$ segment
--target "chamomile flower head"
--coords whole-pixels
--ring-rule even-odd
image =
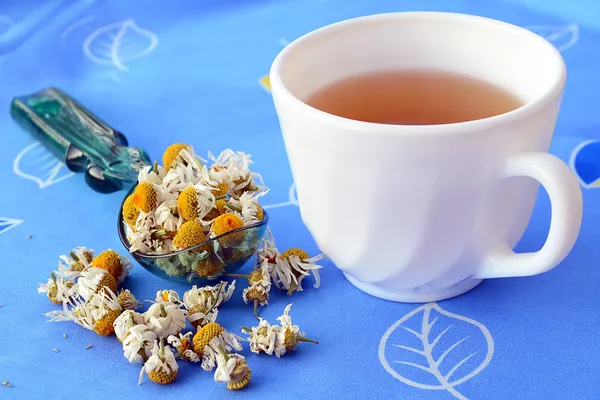
[[[193,338],[194,351],[201,356],[204,354],[205,349],[211,341],[213,339],[218,336],[221,332],[225,331],[223,327],[217,323],[212,322],[207,324],[201,328],[197,331]]]
[[[154,219],[156,224],[167,232],[176,232],[185,221],[182,216],[178,216],[177,205],[177,200],[167,200],[161,203],[157,208],[154,213]]]
[[[80,273],[91,265],[94,255],[94,251],[82,246],[78,246],[70,251],[69,254],[61,255],[59,258],[57,274],[61,277],[72,280],[79,277]]]
[[[275,349],[277,337],[280,327],[277,325],[272,325],[266,320],[261,318],[258,326],[250,328],[243,328],[243,332],[249,334],[248,341],[250,344],[250,350],[253,352],[258,354],[262,352],[266,353],[268,355],[272,355]]]
[[[155,163],[153,166],[148,166],[144,167],[139,171],[138,176],[138,182],[146,182],[151,183],[155,185],[160,185],[167,172],[167,169]]]
[[[156,208],[158,201],[158,192],[156,188],[152,183],[146,182],[142,182],[137,185],[133,194],[133,202],[136,208],[144,213],[148,213]]]
[[[165,346],[162,338],[159,343],[156,341],[150,355],[140,373],[139,385],[143,380],[143,374],[146,373],[151,381],[160,384],[170,384],[176,379],[178,372],[178,366],[174,354],[169,346]]]
[[[185,144],[180,143],[176,143],[169,146],[165,151],[162,158],[163,162],[164,168],[168,170],[171,169],[176,162],[179,157],[182,150],[186,150],[191,148],[190,146]]]
[[[302,280],[312,272],[315,279],[314,287],[319,289],[320,283],[320,276],[318,270],[322,267],[316,263],[324,258],[321,254],[311,258],[304,250],[297,248],[291,248],[281,254],[273,268],[271,274],[274,280],[278,286],[287,289],[289,294],[294,291],[302,291]]]
[[[124,355],[130,363],[138,364],[142,364],[151,356],[153,347],[157,337],[155,333],[142,323],[129,327],[125,337],[122,342],[123,346]]]
[[[219,243],[225,247],[235,247],[241,243],[242,243],[245,238],[245,232],[238,232],[227,235],[226,234],[244,226],[244,221],[239,216],[229,213],[221,215],[214,220],[211,226],[212,237],[219,237]]]
[[[217,363],[217,356],[220,354],[227,354],[234,350],[241,351],[242,347],[239,341],[241,338],[223,329],[218,334],[212,337],[212,338],[204,348],[201,354],[195,349],[196,353],[202,356],[201,368],[207,371],[212,371]]]
[[[251,159],[251,155],[241,152],[235,152],[230,149],[226,149],[219,154],[216,158],[209,153],[209,157],[213,162],[211,169],[211,174],[214,178],[227,183],[229,187],[229,192],[233,197],[237,197],[245,191],[252,190],[260,190],[260,187],[253,181],[257,180],[262,181],[260,175],[254,173],[249,169],[252,163]]]
[[[211,192],[215,197],[219,197],[224,196],[228,193],[229,185],[225,182],[219,182],[214,186],[212,187],[215,188],[211,190]]]
[[[304,332],[301,332],[299,327],[293,324],[291,318],[290,311],[292,304],[288,304],[284,310],[284,314],[277,318],[281,325],[278,331],[275,349],[275,353],[277,357],[294,350],[300,342],[309,342],[317,344],[319,343],[311,339],[307,339]]]
[[[118,285],[116,280],[106,269],[97,268],[92,266],[82,272],[77,282],[77,292],[86,300],[90,298],[94,294],[105,290],[109,290],[113,293],[116,293],[118,289]]]
[[[233,198],[229,201],[228,206],[231,209],[239,213],[246,225],[262,221],[264,217],[264,211],[260,205],[258,199],[269,192],[267,191],[257,193],[249,192],[245,192],[237,199]]]
[[[173,240],[172,244],[175,249],[180,250],[189,248],[197,245],[202,243],[206,241],[206,236],[204,232],[202,224],[196,220],[191,220],[182,224],[176,235]]]
[[[130,329],[137,325],[144,324],[144,319],[143,315],[134,311],[130,310],[125,310],[119,317],[115,319],[113,325],[116,337],[121,343],[126,339],[130,332]]]
[[[209,277],[207,278],[215,277],[222,272],[223,268],[223,261],[212,252],[208,254],[208,256],[198,261],[193,271],[200,277]]]
[[[75,297],[70,300],[69,304],[65,303],[63,309],[50,312],[43,314],[48,317],[50,322],[57,322],[72,321],[86,329],[90,330],[94,330],[95,327],[94,318],[92,314],[93,306],[89,301],[85,301],[80,297]]]
[[[209,186],[198,184],[188,186],[182,191],[180,193],[177,199],[177,205],[179,213],[184,219],[188,220],[201,219],[205,218],[215,206],[216,199]]]
[[[138,218],[140,214],[140,210],[136,206],[134,202],[134,194],[130,194],[125,200],[123,204],[122,215],[123,213],[123,218],[127,224],[131,227],[135,227]]]
[[[94,323],[94,330],[98,335],[107,336],[114,334],[114,322],[123,312],[117,297],[114,292],[106,290],[95,294],[88,300],[91,309],[91,313]]]
[[[221,353],[217,355],[217,367],[215,371],[214,378],[215,382],[226,382],[228,390],[239,390],[247,386],[251,378],[251,370],[248,366],[245,357],[239,354],[231,354]]]
[[[150,329],[156,333],[157,337],[161,338],[165,338],[171,335],[177,335],[186,327],[186,311],[181,309],[179,305],[171,302],[160,302],[152,305],[144,314],[146,324]]]
[[[178,304],[180,303],[180,299],[178,293],[174,290],[160,290],[156,292],[155,302],[158,303],[171,303]]]
[[[38,293],[45,293],[49,300],[56,304],[62,304],[69,301],[75,294],[75,288],[74,290],[75,283],[72,281],[59,278],[53,273],[52,273],[46,284],[39,284]]]
[[[132,268],[132,264],[128,258],[122,256],[111,248],[102,252],[95,257],[92,262],[92,266],[94,267],[103,269],[107,271],[116,279],[118,283],[122,283],[129,273]]]
[[[184,334],[179,333],[179,336],[171,335],[167,338],[168,343],[173,347],[174,347],[177,352],[175,356],[176,357],[188,362],[199,363],[201,360],[197,353],[194,352],[191,337],[193,332],[188,332]]]
[[[245,303],[254,303],[255,309],[255,316],[257,304],[263,306],[268,304],[269,294],[271,287],[271,282],[266,263],[258,269],[256,269],[249,275],[249,286],[243,290],[242,297]]]
[[[142,303],[136,299],[136,297],[127,289],[121,289],[117,297],[122,309],[125,310],[135,310],[142,307]]]
[[[218,314],[218,307],[223,303],[230,299],[235,289],[235,280],[228,286],[226,281],[214,286],[207,286],[199,288],[195,285],[189,290],[184,293],[183,303],[188,312],[188,321],[197,329],[211,322],[215,322]]]

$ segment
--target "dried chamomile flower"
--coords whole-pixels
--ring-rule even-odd
[[[130,363],[143,364],[151,356],[155,341],[157,340],[156,334],[143,324],[138,324],[129,328],[126,336],[122,343],[123,343],[123,347],[124,355]]]
[[[239,390],[247,386],[251,378],[251,370],[248,366],[244,356],[237,354],[229,354],[222,352],[217,355],[217,367],[215,371],[214,378],[215,382],[226,382],[228,390]]]
[[[243,327],[241,331],[250,335],[247,340],[250,344],[250,350],[253,352],[258,354],[263,352],[269,355],[272,355],[274,351],[278,333],[280,328],[278,325],[271,325],[267,320],[260,318],[259,325],[251,328]]]
[[[237,246],[243,242],[245,238],[245,232],[241,231],[242,232],[229,233],[244,226],[244,222],[238,215],[227,213],[216,217],[211,226],[211,237],[219,237],[218,241],[223,246],[227,248],[232,248]]]
[[[189,290],[184,293],[183,299],[183,303],[188,312],[188,320],[194,328],[198,329],[210,322],[215,322],[218,312],[217,307],[230,299],[235,289],[235,280],[229,285],[224,281],[217,285],[213,286],[207,286],[199,288],[195,285]]]
[[[157,337],[161,338],[165,338],[171,335],[177,335],[186,327],[186,315],[187,311],[181,309],[179,305],[171,302],[160,302],[152,305],[144,314],[146,324],[150,329],[156,333]]]
[[[105,290],[109,290],[113,293],[116,293],[118,289],[118,285],[116,280],[106,269],[97,268],[92,266],[81,272],[80,276],[77,282],[77,291],[84,299],[88,299],[95,293]]]
[[[143,380],[144,373],[148,374],[149,379],[154,382],[160,384],[170,384],[176,379],[178,372],[178,366],[174,355],[171,349],[167,345],[165,348],[163,339],[161,337],[160,344],[156,342],[152,350],[152,354],[145,363],[140,373],[139,385]]]
[[[172,346],[177,350],[176,358],[180,358],[183,360],[188,362],[199,363],[201,360],[197,353],[195,353],[193,349],[193,345],[191,340],[192,332],[188,332],[184,334],[179,333],[179,336],[171,335],[167,338],[168,343]]]
[[[124,257],[112,249],[109,249],[102,252],[95,257],[92,262],[92,266],[106,270],[117,280],[117,283],[122,283],[129,273],[133,266],[130,260],[126,257]]]
[[[130,227],[135,228],[137,220],[140,214],[140,210],[136,206],[134,202],[134,194],[130,194],[125,200],[123,204],[122,214],[125,221]]]
[[[226,199],[217,199],[215,202],[215,206],[203,219],[203,221],[207,223],[211,223],[215,220],[214,219],[223,214],[227,212],[230,212],[230,209],[226,207],[228,203]]]
[[[178,293],[174,290],[159,290],[156,294],[155,302],[158,303],[171,303],[178,304],[180,303],[180,299]]]
[[[140,170],[138,174],[138,182],[146,182],[151,183],[155,185],[161,185],[162,181],[165,176],[167,172],[167,168],[162,167],[155,161],[154,165],[145,167]]]
[[[78,277],[82,271],[86,269],[90,266],[94,256],[94,251],[82,246],[78,246],[70,251],[68,255],[61,255],[59,258],[57,275],[72,280]]]
[[[264,217],[264,209],[259,205],[258,198],[268,193],[268,189],[266,191],[258,193],[248,192],[243,193],[238,199],[233,198],[227,203],[226,207],[240,214],[246,226],[247,225],[262,221]]]
[[[158,201],[158,191],[156,187],[152,184],[148,182],[142,182],[137,185],[133,194],[133,202],[136,208],[144,213],[148,213],[156,208]]]
[[[121,289],[117,296],[120,304],[123,310],[135,310],[142,307],[142,303],[136,299],[136,297],[127,289]]]
[[[292,248],[281,254],[277,248],[271,231],[267,228],[267,232],[257,253],[257,259],[262,266],[266,264],[273,283],[278,289],[287,290],[289,295],[295,291],[302,291],[302,280],[312,272],[315,278],[314,288],[320,287],[320,276],[318,270],[322,267],[315,263],[323,259],[322,253],[312,258],[304,251],[298,248]]]
[[[200,277],[206,277],[211,278],[221,274],[224,267],[223,260],[213,252],[210,252],[207,256],[200,259],[197,263],[194,268],[194,272]]]
[[[213,162],[210,171],[213,178],[227,183],[229,187],[229,193],[234,197],[238,197],[246,191],[258,191],[262,187],[254,181],[259,181],[262,185],[262,177],[258,174],[254,173],[250,170],[251,160],[251,155],[241,152],[235,152],[230,149],[226,149],[219,154],[216,158],[209,153],[209,157]]]
[[[225,196],[228,192],[229,187],[227,183],[225,182],[219,182],[214,186],[211,187],[215,188],[211,190],[211,193],[216,197],[221,197]]]
[[[68,304],[64,304],[63,310],[53,311],[43,314],[48,317],[50,322],[57,322],[72,321],[86,329],[90,330],[94,330],[95,326],[94,319],[92,315],[93,305],[89,302],[85,301],[79,297],[73,297]]]
[[[234,349],[238,351],[242,350],[242,347],[239,341],[241,338],[223,329],[219,333],[211,338],[207,345],[203,348],[202,352],[197,351],[198,342],[197,340],[198,332],[194,338],[195,352],[202,357],[201,368],[207,371],[212,371],[216,365],[218,353],[229,353]]]
[[[191,149],[191,146],[184,144],[180,143],[176,143],[169,146],[165,151],[162,158],[163,162],[164,168],[168,170],[171,169],[176,162],[179,157],[182,150],[186,150]],[[179,160],[182,161],[184,160]]]
[[[51,272],[51,276],[48,280],[46,284],[39,284],[38,292],[46,294],[49,300],[56,304],[63,304],[63,302],[68,302],[74,295],[75,289],[74,291],[75,282],[68,280],[64,280],[61,278],[57,278],[55,274]]]
[[[205,349],[211,341],[213,339],[218,336],[221,332],[225,331],[223,327],[217,323],[211,322],[200,328],[196,333],[193,338],[194,351],[201,357],[204,353]]]
[[[311,339],[306,338],[304,332],[300,332],[299,326],[292,324],[292,320],[290,315],[290,311],[292,304],[288,304],[284,310],[284,314],[277,318],[280,322],[281,326],[277,334],[277,338],[275,350],[276,357],[279,357],[284,354],[293,351],[300,342],[308,342],[318,344],[318,342]]]
[[[174,249],[181,250],[189,248],[195,246],[204,242],[207,240],[204,231],[202,224],[196,220],[191,220],[182,224],[176,235],[173,240],[172,244]],[[208,250],[202,246],[202,249],[199,249],[199,252]]]
[[[129,329],[137,325],[144,324],[145,322],[143,315],[134,311],[130,310],[126,310],[114,321],[113,325],[116,337],[121,343],[125,340],[129,334]]]
[[[181,226],[185,221],[183,217],[178,214],[177,200],[173,199],[174,200],[166,200],[160,204],[157,208],[154,213],[155,223],[167,232],[172,233],[176,232]]]
[[[203,219],[216,205],[215,195],[211,192],[211,187],[198,184],[186,187],[179,195],[177,199],[177,206],[179,214],[186,220]]]
[[[123,312],[117,297],[113,292],[103,291],[92,296],[88,303],[91,307],[91,314],[94,324],[94,331],[101,336],[108,336],[114,334],[114,322]]]
[[[246,275],[249,281],[249,286],[242,291],[242,298],[246,304],[253,303],[254,307],[254,314],[258,319],[257,305],[264,306],[268,304],[269,294],[271,287],[271,282],[266,262],[261,267],[252,271],[250,275]],[[244,275],[235,274],[231,274],[229,276],[244,277]]]

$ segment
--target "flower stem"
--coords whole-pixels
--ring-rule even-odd
[[[57,278],[55,274],[54,273],[53,271],[50,275],[52,280],[54,283],[55,284],[56,284]]]
[[[258,315],[258,300],[254,300],[254,315],[257,319],[258,320],[260,321],[260,319]]]
[[[153,170],[155,174],[158,174],[158,162],[156,161],[154,161]]]
[[[224,283],[223,281],[220,285],[218,290],[215,296],[215,301],[211,307],[205,312],[205,315],[207,315],[216,307],[219,302],[219,297],[224,285]]]
[[[76,254],[72,251],[70,251],[69,254],[75,262],[76,261],[80,261]]]
[[[244,278],[249,279],[250,277],[250,275],[248,274],[240,274],[230,273],[226,276],[241,278]]]
[[[297,340],[303,342],[308,342],[316,344],[319,344],[319,342],[311,339],[299,336],[298,335]]]
[[[241,329],[245,331],[250,332],[252,331],[252,328],[249,328],[245,326],[241,326]]]
[[[217,346],[219,350],[224,356],[226,362],[228,361],[230,357],[228,356],[228,352],[223,348],[221,344],[220,344]]]
[[[227,205],[226,203],[226,207],[230,209],[239,213],[243,212],[242,211],[242,209],[232,205],[228,203]]]
[[[167,317],[167,314],[163,304],[160,304],[161,317],[163,318]]]

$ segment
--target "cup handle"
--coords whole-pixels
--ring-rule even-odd
[[[567,255],[574,245],[578,236],[582,219],[583,205],[581,188],[578,181],[569,168],[562,160],[548,153],[534,152],[519,155],[509,158],[502,172],[502,178],[519,177],[528,177],[537,180],[545,189],[549,196],[551,204],[551,221],[547,239],[540,251],[527,253],[516,253],[506,244],[494,249],[486,258],[483,264],[473,278],[480,279],[531,276],[546,272],[557,266]]]

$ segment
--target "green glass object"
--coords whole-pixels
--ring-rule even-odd
[[[47,88],[35,93],[14,98],[11,104],[11,114],[14,120],[44,145],[72,171],[85,173],[85,179],[89,186],[98,192],[107,193],[129,188],[136,184],[139,170],[151,164],[150,158],[143,149],[128,146],[127,139],[123,134],[109,126],[67,94],[56,88]]]

